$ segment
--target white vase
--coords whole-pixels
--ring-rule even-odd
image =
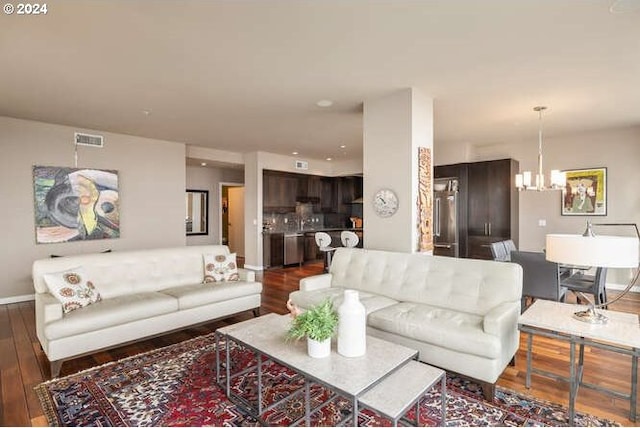
[[[309,356],[315,358],[324,358],[330,355],[331,349],[331,337],[323,341],[318,341],[307,337],[307,348]]]
[[[366,354],[366,313],[365,308],[359,300],[359,293],[355,290],[345,290],[343,302],[338,309],[339,320],[338,329],[338,339],[337,350],[339,354],[348,357],[358,357]]]

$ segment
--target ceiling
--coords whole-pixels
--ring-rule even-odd
[[[427,0],[421,1],[269,0],[211,1],[189,0],[126,0],[94,1],[60,0],[48,3],[48,14],[38,16],[0,15],[0,115],[148,137],[237,152],[261,150],[288,155],[295,151],[309,159],[348,159],[362,157],[362,102],[406,87],[415,87],[434,99],[435,144],[467,143],[477,145],[536,141],[538,115],[532,110],[535,105],[546,105],[545,128],[548,136],[602,129],[640,125],[640,0],[619,0],[611,12],[612,0]],[[320,108],[315,102],[325,99],[333,101],[332,107]]]

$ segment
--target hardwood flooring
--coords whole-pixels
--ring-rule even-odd
[[[36,337],[34,307],[33,301],[0,306],[0,426],[46,426],[46,420],[33,388],[40,383],[50,378],[49,365]],[[162,347],[214,331],[218,327],[251,318],[252,314],[248,312],[230,318],[187,329],[65,362],[62,367],[61,376],[73,373],[125,357]],[[532,387],[529,391],[524,387],[526,371],[526,337],[522,336],[515,366],[508,366],[497,384],[524,394],[564,405],[568,405],[568,384],[536,375],[532,376]],[[286,313],[285,303],[290,291],[297,290],[299,279],[322,272],[322,264],[308,264],[300,268],[296,267],[266,271],[257,275],[257,279],[263,282],[262,312]],[[629,391],[631,366],[630,358],[607,351],[587,348],[585,352],[585,381],[615,388],[624,392]],[[575,409],[613,420],[627,426],[636,424],[629,420],[629,401],[581,387]],[[534,366],[563,375],[568,374],[568,345],[551,339],[534,338]],[[609,309],[640,314],[640,294],[630,293]]]

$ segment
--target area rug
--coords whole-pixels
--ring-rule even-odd
[[[271,403],[282,397],[293,396],[288,401],[264,413],[260,420],[256,420],[227,398],[223,389],[216,384],[216,345],[215,336],[211,334],[111,363],[62,378],[42,383],[35,388],[50,426],[284,426],[304,424],[304,402],[301,394],[294,394],[304,386],[301,377],[282,366],[269,361],[264,370],[264,403]],[[493,402],[484,401],[478,384],[447,374],[447,426],[568,426],[567,410],[561,406],[527,397],[500,387],[496,388],[496,396]],[[311,405],[316,411],[312,419],[313,426],[334,426],[344,422],[350,411],[350,402],[339,397],[326,405],[330,392],[315,383],[311,388]],[[440,392],[437,386],[420,402],[421,423],[431,426],[441,425],[439,418]],[[233,380],[232,389],[255,401],[257,396],[255,375],[250,371]],[[232,347],[232,371],[239,371],[255,362],[253,354],[243,348]],[[620,426],[614,422],[578,412],[575,422],[575,426]],[[358,424],[362,426],[390,426],[390,421],[372,412],[366,411],[361,413]],[[407,418],[415,418],[414,409],[407,413]]]

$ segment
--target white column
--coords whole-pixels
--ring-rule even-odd
[[[364,101],[363,148],[364,203],[363,207],[364,227],[364,248],[406,252],[415,252],[418,246],[417,210],[418,186],[418,147],[427,147],[433,154],[433,100],[413,88],[407,88],[383,97]],[[399,201],[399,208],[393,216],[385,218],[379,217],[374,211],[372,201],[375,193],[384,187],[395,191]],[[431,178],[433,168],[431,163]]]
[[[245,174],[244,190],[245,206],[245,267],[250,269],[261,270],[263,267],[262,224],[262,207],[263,203],[262,178],[263,172],[259,152],[254,152],[245,154],[244,159],[245,166],[244,170]]]

